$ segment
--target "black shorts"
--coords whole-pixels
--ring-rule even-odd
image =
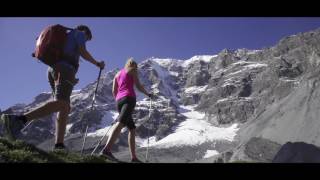
[[[136,98],[134,97],[124,97],[117,101],[117,109],[119,113],[118,120],[120,122],[126,126],[129,130],[137,128],[136,127],[132,117],[132,114],[134,110],[136,103]]]

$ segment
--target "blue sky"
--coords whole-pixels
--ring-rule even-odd
[[[238,18],[224,17],[170,18],[150,18],[146,17],[134,18],[115,17],[111,18],[106,17],[84,18],[16,18],[0,18],[0,80],[1,84],[0,97],[0,109],[3,110],[17,103],[30,103],[36,95],[42,92],[49,92],[50,88],[47,82],[46,73],[47,66],[36,62],[31,56],[35,46],[35,39],[43,28],[49,25],[58,23],[66,26],[73,27],[80,24],[88,25],[91,29],[93,34],[93,39],[87,43],[87,48],[95,58],[106,62],[106,71],[122,67],[128,57],[133,57],[140,62],[150,57],[184,59],[188,59],[195,55],[213,55],[219,53],[223,48],[236,49],[240,48],[257,49],[273,46],[282,38],[286,36],[315,29],[320,27],[320,18],[316,17],[309,17],[300,18],[296,17],[280,18],[276,17]],[[97,78],[98,70],[95,66],[86,61],[82,61],[77,76],[80,80],[79,84],[74,89],[80,89]]]

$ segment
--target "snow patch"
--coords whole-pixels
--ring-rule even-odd
[[[230,69],[235,67],[237,65],[241,65],[242,67],[243,68],[235,72],[227,74],[226,77],[234,76],[243,72],[253,69],[266,67],[269,65],[261,63],[250,62],[242,61],[238,61],[240,62],[233,63],[232,67],[227,70],[231,70]]]
[[[203,61],[207,63],[208,63],[212,60],[211,59],[216,57],[219,55],[203,55],[199,56],[194,56],[191,58],[187,60],[186,59],[182,65],[184,67],[186,67],[195,62],[198,61],[202,60]]]
[[[76,93],[80,93],[81,91],[81,89],[77,89],[79,90],[74,90],[71,92],[75,94]]]
[[[187,94],[191,93],[193,94],[200,93],[201,93],[205,91],[208,85],[204,85],[206,86],[195,86],[189,87],[185,89],[185,93],[189,93]]]
[[[91,95],[88,93],[83,93],[85,92],[82,93],[78,92],[74,94],[72,94],[70,98],[73,99],[82,99],[82,100],[86,99]]]
[[[245,66],[245,67],[250,69],[255,68],[259,68],[269,66],[267,64],[257,63],[253,63],[251,64]]]
[[[152,85],[152,89],[154,93],[158,93],[161,92],[166,94],[166,96],[168,96],[173,99],[177,101],[178,101],[176,97],[177,95],[177,91],[172,89],[169,84],[168,85],[166,79],[170,76],[170,72],[165,68],[157,63],[152,63],[153,70],[154,69],[157,73],[159,78],[162,82],[164,90],[163,88],[160,92],[159,86],[159,83]]]
[[[172,76],[178,77],[179,75],[179,73],[171,71],[169,71],[169,74]]]
[[[88,133],[87,136],[94,137],[100,137],[104,136],[108,131],[108,136],[110,135],[113,130],[113,129],[115,126],[112,128],[111,129],[111,125],[109,126],[105,126],[107,127],[98,130],[94,132]]]
[[[278,79],[281,81],[288,82],[297,82],[299,80],[294,79],[282,78]]]
[[[207,150],[205,156],[204,154],[203,158],[208,158],[219,154],[219,152],[215,150]]]
[[[155,71],[157,72],[160,79],[166,79],[164,78],[168,76],[168,71],[162,66],[161,66],[157,63],[153,63],[152,65]]]
[[[70,134],[69,133],[70,128],[74,125],[70,123],[71,124],[67,124],[66,129],[66,134]]]
[[[255,54],[262,51],[263,50],[249,50],[247,53],[247,55]]]
[[[149,146],[152,146],[156,148],[167,148],[175,146],[191,145],[189,146],[198,145],[206,142],[210,142],[216,140],[221,140],[232,141],[236,135],[236,133],[239,129],[238,124],[234,124],[228,127],[216,127],[211,124],[205,120],[205,114],[201,112],[194,111],[194,106],[181,106],[182,114],[187,117],[186,121],[180,123],[176,129],[173,133],[156,142],[154,137],[149,138]],[[147,144],[147,139],[139,139],[139,143],[141,147],[145,147]]]
[[[147,137],[146,139],[143,139],[137,136],[136,139],[136,145],[139,147],[147,147],[148,145],[148,141]],[[154,144],[156,143],[155,136],[151,136],[153,137],[149,137],[149,146],[150,148],[150,144]]]
[[[220,99],[216,102],[219,103],[230,100],[230,98],[222,98],[224,99]]]
[[[180,60],[168,58],[162,59],[157,58],[153,58],[152,61],[158,64],[158,65],[166,68],[170,66],[170,65],[175,63],[176,64],[180,64],[184,61]]]
[[[241,69],[243,70],[239,70],[235,72],[227,74],[226,77],[234,76],[241,73],[245,71],[247,69]]]
[[[104,136],[107,131],[109,130],[108,134],[112,132],[111,128],[111,124],[118,116],[118,112],[114,111],[107,111],[105,115],[103,117],[100,124],[96,127],[99,128],[101,128],[93,132],[89,133],[88,132],[88,136],[95,137],[100,136]]]
[[[236,101],[240,102],[243,101],[241,102],[246,101],[250,101],[254,98],[250,97],[240,97],[242,98],[234,97],[230,97],[226,98],[220,99],[215,103],[221,103],[227,101]]]

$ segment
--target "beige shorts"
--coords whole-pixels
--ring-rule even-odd
[[[74,68],[70,65],[65,63],[60,63],[56,65],[54,69],[50,67],[48,69],[48,80],[52,89],[52,90],[55,100],[63,100],[69,102],[70,102],[70,98],[73,88],[76,83],[75,80],[75,76],[76,72]]]

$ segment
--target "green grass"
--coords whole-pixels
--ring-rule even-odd
[[[231,163],[263,163],[265,162],[252,161],[239,160],[228,162]]]
[[[78,153],[60,151],[46,152],[37,148],[34,146],[26,143],[22,141],[10,141],[4,138],[0,138],[0,162],[7,163],[110,163],[110,161],[100,157],[96,156],[82,155]]]

